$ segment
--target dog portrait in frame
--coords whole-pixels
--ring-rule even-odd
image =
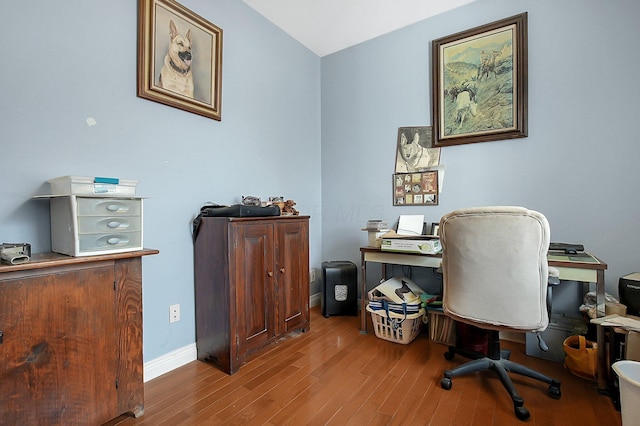
[[[222,30],[198,15],[173,0],[139,0],[138,31],[138,68],[137,93],[139,97],[151,100],[220,121],[221,117],[222,61]]]
[[[420,171],[439,165],[440,157],[440,149],[432,146],[432,126],[423,126],[421,127],[399,127],[398,132],[395,173],[408,173]]]

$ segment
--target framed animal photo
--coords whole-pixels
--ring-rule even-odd
[[[393,206],[418,205],[438,205],[438,197],[439,193],[438,186],[438,170],[431,170],[431,171],[412,173],[397,173],[393,175]]]
[[[434,146],[446,146],[527,137],[527,12],[432,41],[432,122],[434,130]]]
[[[431,126],[425,126],[421,127],[399,127],[398,132],[395,173],[407,173],[425,170],[432,167],[439,165],[440,157],[440,148],[433,148],[433,135]]]
[[[137,96],[220,121],[221,117],[222,62],[222,46],[223,30],[173,0],[138,0],[138,49]]]

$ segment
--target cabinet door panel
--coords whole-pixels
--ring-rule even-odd
[[[115,301],[113,265],[68,271],[61,267],[55,273],[45,274],[41,273],[0,282],[0,329],[5,333],[0,347],[0,411],[9,423],[34,424],[100,424],[110,419],[117,408],[117,398],[115,382],[116,347],[114,307]]]
[[[277,271],[279,298],[279,324],[284,328],[281,332],[286,333],[296,328],[308,326],[309,281],[308,226],[306,221],[288,221],[278,224],[277,257]]]
[[[243,355],[263,346],[270,340],[275,337],[275,321],[272,290],[274,280],[273,273],[274,261],[272,244],[273,238],[273,229],[272,225],[256,224],[248,225],[244,225],[235,227],[237,234],[235,254],[235,283],[238,343],[238,354]]]

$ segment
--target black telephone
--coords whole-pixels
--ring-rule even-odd
[[[549,248],[550,251],[561,251],[567,254],[576,254],[580,252],[584,251],[584,246],[581,244],[563,243],[555,242],[551,242]]]

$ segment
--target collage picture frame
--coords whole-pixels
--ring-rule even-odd
[[[439,188],[438,187],[438,170],[430,170],[426,171],[413,173],[397,173],[393,174],[393,206],[432,205],[438,205]]]

